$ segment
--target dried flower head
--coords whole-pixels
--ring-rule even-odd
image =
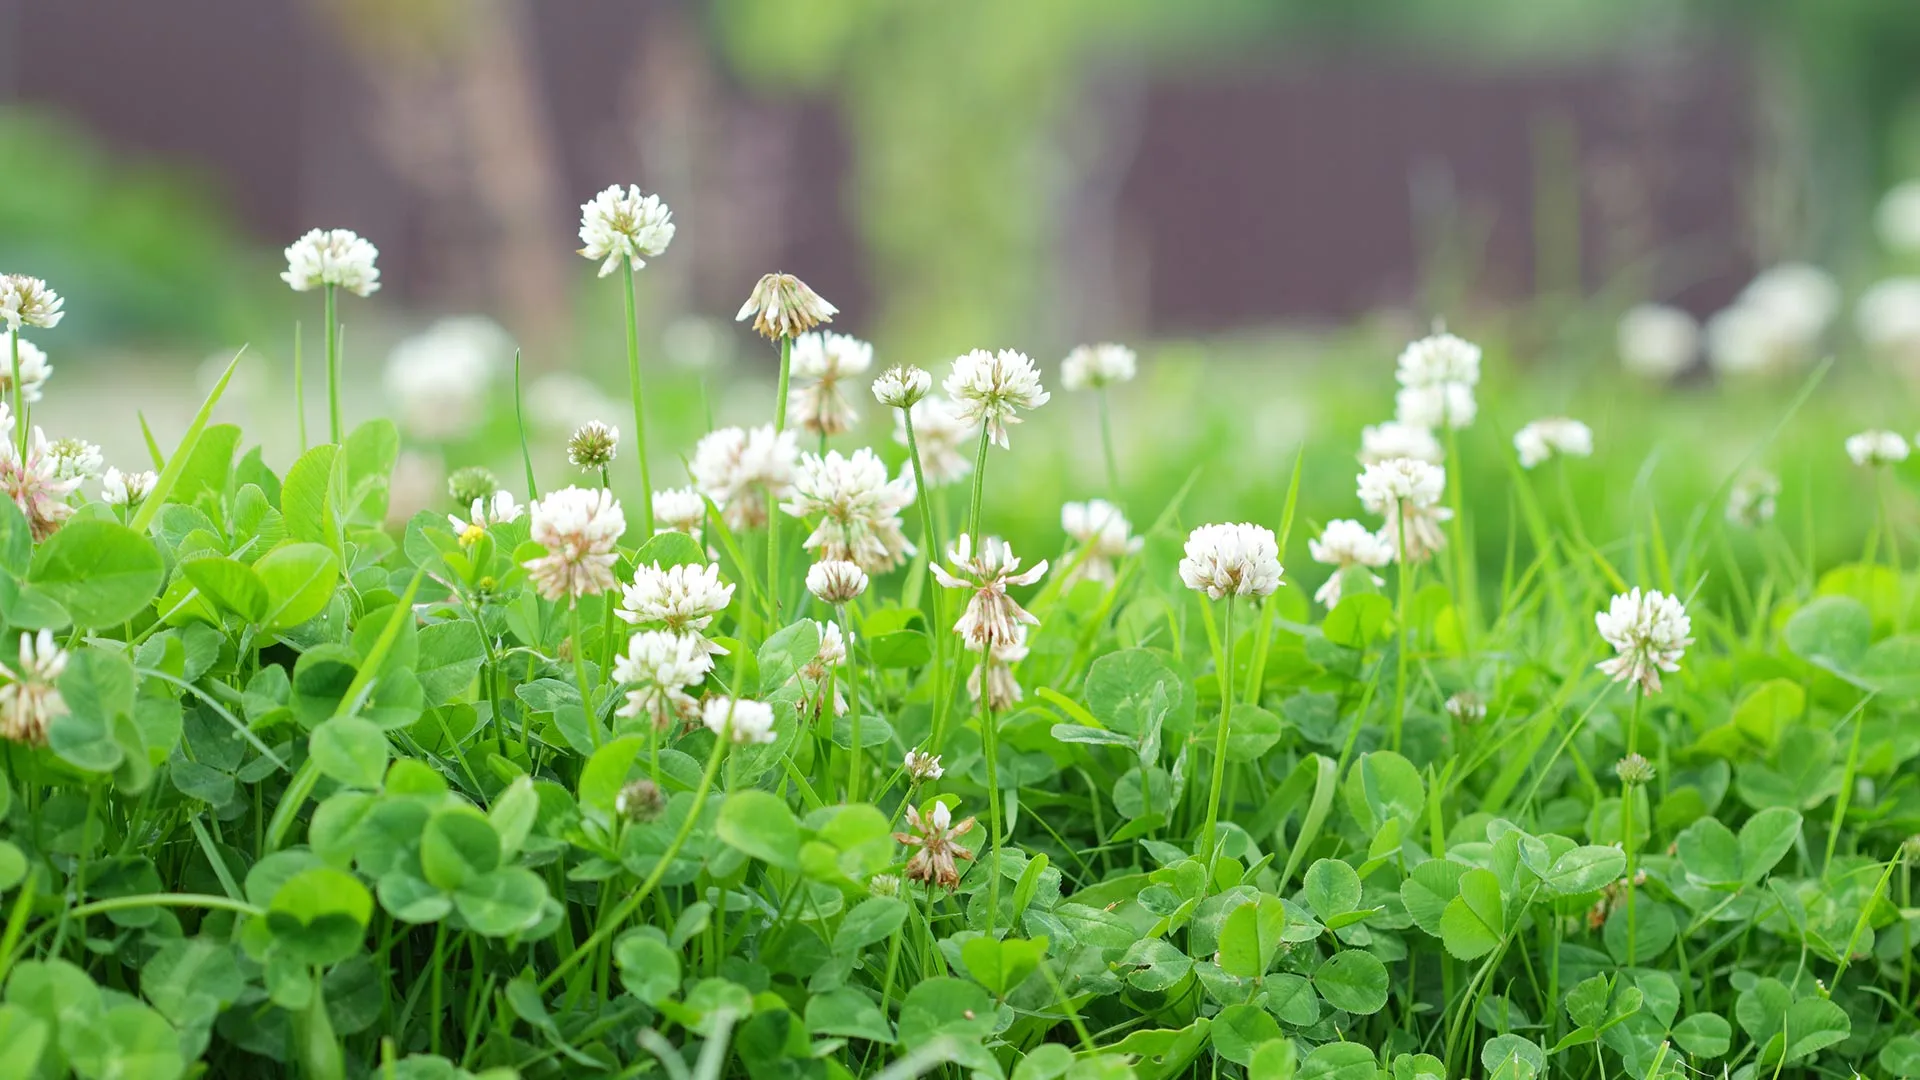
[[[945,588],[972,590],[967,607],[953,629],[968,644],[983,646],[1018,644],[1021,640],[1018,624],[1037,625],[1038,620],[1006,594],[1009,586],[1028,586],[1040,580],[1049,566],[1045,559],[1024,572],[1020,572],[1021,561],[1004,541],[994,537],[984,538],[975,552],[971,537],[963,532],[949,549],[947,558],[954,568],[952,574],[935,562],[929,566],[936,580]]]
[[[59,465],[42,430],[35,426],[24,458],[13,440],[14,421],[7,406],[0,404],[0,487],[26,517],[34,542],[44,541],[56,531],[75,513],[67,498],[82,484],[83,477],[76,475],[61,477]]]
[[[929,813],[923,815],[918,808],[910,804],[906,807],[907,831],[892,834],[895,840],[916,849],[905,870],[905,877],[928,885],[956,889],[959,882],[956,860],[969,861],[973,859],[973,852],[956,842],[974,827],[976,821],[972,816],[955,823],[945,802],[936,802]]]
[[[730,604],[736,586],[722,581],[716,565],[680,564],[665,568],[655,564],[636,566],[631,584],[624,586],[617,616],[630,624],[662,628],[674,634],[694,638],[705,653],[723,655],[727,650],[705,638],[704,633],[714,618]]]
[[[829,560],[816,563],[809,569],[805,582],[810,593],[822,602],[832,605],[844,604],[863,594],[869,583],[868,575],[855,563],[844,560]]]
[[[1617,350],[1623,366],[1629,373],[1642,378],[1659,381],[1671,379],[1691,367],[1699,353],[1702,333],[1699,322],[1689,313],[1679,308],[1658,304],[1640,304],[1630,309],[1621,317],[1617,329]]]
[[[903,765],[910,782],[916,785],[941,778],[944,774],[940,756],[916,749],[910,749],[905,753]]]
[[[1084,549],[1084,553],[1070,570],[1066,586],[1083,579],[1105,584],[1113,583],[1116,573],[1115,562],[1139,551],[1144,545],[1144,538],[1132,536],[1130,523],[1117,507],[1102,499],[1093,499],[1086,502],[1072,502],[1064,504],[1061,511],[1062,528],[1070,538]]]
[[[762,276],[737,314],[736,321],[752,320],[753,330],[770,340],[794,338],[832,319],[838,309],[815,293],[802,280],[787,274],[776,273]]]
[[[896,409],[909,409],[927,395],[932,385],[931,373],[917,366],[895,365],[884,372],[872,383],[872,392],[877,401],[883,406]]]
[[[1309,553],[1316,562],[1337,568],[1315,594],[1315,600],[1330,609],[1338,604],[1342,594],[1342,584],[1346,571],[1356,567],[1375,568],[1387,565],[1394,559],[1394,550],[1383,538],[1356,520],[1338,519],[1327,523],[1320,536],[1309,541]],[[1375,574],[1372,579],[1376,585],[1385,583]]]
[[[1475,724],[1485,719],[1487,712],[1487,706],[1484,699],[1478,694],[1470,690],[1462,690],[1451,695],[1445,703],[1445,710],[1456,723],[1467,725]]]
[[[1642,754],[1634,753],[1621,758],[1614,767],[1616,775],[1624,785],[1629,787],[1648,784],[1654,778],[1656,769]]]
[[[347,229],[320,230],[314,228],[284,250],[289,268],[280,276],[294,291],[306,291],[323,286],[337,286],[363,297],[379,289],[379,272],[375,264],[378,254],[374,245]]]
[[[1553,417],[1530,422],[1516,433],[1513,441],[1522,467],[1530,470],[1557,454],[1582,458],[1591,456],[1593,448],[1592,432],[1587,425],[1579,421],[1563,417]]]
[[[102,478],[102,500],[110,505],[131,508],[138,506],[149,497],[157,484],[158,476],[156,472],[149,470],[124,474],[120,469],[109,467]]]
[[[0,662],[0,674],[6,681],[0,688],[0,738],[30,745],[45,745],[50,722],[69,711],[58,688],[58,681],[67,664],[68,653],[57,645],[51,631],[42,629],[37,636],[23,633],[21,637],[17,665],[11,667]]]
[[[1137,358],[1133,350],[1121,344],[1104,343],[1078,346],[1069,353],[1061,367],[1061,383],[1067,390],[1100,389],[1112,384],[1130,381],[1136,376]]]
[[[774,710],[768,705],[759,701],[718,696],[708,699],[703,706],[702,722],[717,735],[725,735],[730,731],[730,741],[736,745],[770,744],[776,740]]]
[[[1282,573],[1276,538],[1270,529],[1248,523],[1203,525],[1193,530],[1185,544],[1185,556],[1179,564],[1180,579],[1187,588],[1204,593],[1212,600],[1233,596],[1266,597],[1279,587]]]
[[[499,490],[498,479],[489,469],[479,466],[467,466],[454,471],[448,478],[448,491],[457,506],[471,506],[474,501],[488,498]]]
[[[567,452],[570,463],[585,471],[593,471],[605,468],[616,458],[619,438],[619,428],[596,420],[587,422],[574,431],[567,442]]]
[[[549,494],[531,506],[531,538],[549,551],[547,555],[525,562],[535,588],[549,601],[598,594],[616,585],[612,567],[618,557],[616,543],[625,530],[625,519],[619,503],[607,490],[570,487]]]
[[[907,418],[911,418],[913,442],[917,444],[924,478],[929,489],[942,487],[964,479],[973,470],[969,447],[978,437],[978,425],[966,419],[943,397],[931,395],[913,404],[907,411],[895,414],[896,423],[895,440],[900,445],[909,445]]]
[[[733,427],[718,429],[703,437],[696,447],[690,470],[695,486],[716,504],[728,528],[737,531],[765,526],[767,518],[767,498],[784,499],[790,492],[798,452],[794,430],[776,433],[770,424],[749,430]]]
[[[712,657],[697,634],[684,634],[666,630],[648,630],[631,635],[626,652],[616,659],[611,670],[614,680],[628,687],[625,704],[616,710],[618,715],[646,720],[658,731],[668,731],[674,724],[697,716],[700,705],[685,689],[702,680],[713,667]]]
[[[969,671],[967,686],[970,697],[976,701],[981,700],[984,685],[987,707],[994,712],[1005,712],[1024,699],[1024,693],[1014,673],[1013,667],[1028,656],[1029,650],[1026,644],[1027,626],[1019,625],[1014,628],[1014,639],[1011,643],[997,644],[985,649],[983,659]],[[983,652],[982,647],[970,642],[965,645],[970,651]]]
[[[624,785],[615,798],[615,812],[629,821],[637,823],[655,820],[665,811],[666,798],[657,784],[646,778],[638,778]]]
[[[1366,427],[1362,430],[1362,442],[1359,459],[1362,464],[1369,465],[1397,458],[1409,458],[1437,465],[1444,459],[1444,452],[1440,442],[1428,427],[1403,423],[1396,420]]]
[[[1636,589],[1614,596],[1608,609],[1596,614],[1596,625],[1603,639],[1616,650],[1616,656],[1596,666],[1616,682],[1635,682],[1644,693],[1658,693],[1661,688],[1660,672],[1677,672],[1686,647],[1692,643],[1690,619],[1680,599],[1660,592]]]
[[[24,403],[38,403],[42,398],[45,384],[53,371],[43,349],[21,337],[17,344],[21,377],[21,398]],[[0,333],[0,395],[10,402],[13,389],[13,369],[16,340],[12,332]]]
[[[976,427],[984,424],[992,441],[1004,448],[1009,447],[1008,426],[1021,422],[1016,410],[1032,410],[1047,402],[1051,396],[1042,387],[1038,370],[1028,356],[1015,350],[1003,349],[996,353],[976,349],[956,359],[952,371],[944,381],[942,388],[955,405],[959,420]]]
[[[1871,467],[1892,464],[1903,461],[1909,456],[1910,446],[1904,437],[1895,432],[1883,430],[1870,430],[1848,437],[1845,443],[1846,453],[1856,466]]]
[[[785,513],[798,518],[818,517],[818,524],[803,545],[824,561],[852,561],[869,573],[884,573],[897,567],[915,548],[906,538],[898,514],[915,500],[914,486],[906,476],[890,481],[886,466],[871,449],[861,448],[848,457],[831,450],[824,456],[804,454],[793,478],[790,498],[780,506]]]
[[[845,393],[844,384],[850,377],[862,374],[871,366],[873,350],[871,344],[854,337],[829,331],[804,333],[794,340],[791,352],[791,375],[794,382],[789,391],[789,413],[793,423],[803,430],[823,435],[839,434],[851,428],[858,420],[858,412]]]
[[[670,531],[685,533],[698,541],[701,537],[706,514],[706,502],[699,492],[690,487],[654,491],[652,497],[653,514],[656,525],[656,535]]]
[[[578,235],[583,246],[578,253],[585,258],[602,262],[597,275],[604,278],[618,268],[624,259],[635,270],[646,266],[646,259],[662,255],[673,238],[676,230],[669,207],[656,195],[643,195],[637,186],[616,184],[603,189],[581,207],[581,222]]]
[[[10,332],[17,335],[24,325],[45,329],[55,328],[64,316],[63,305],[65,301],[40,278],[19,274],[0,275],[0,320],[4,320]]]
[[[1775,516],[1781,483],[1773,473],[1758,469],[1751,469],[1742,474],[1730,489],[1725,514],[1729,523],[1749,528],[1756,528],[1771,522]]]

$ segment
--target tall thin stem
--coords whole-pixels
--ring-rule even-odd
[[[1626,903],[1628,934],[1628,964],[1639,963],[1637,948],[1637,920],[1635,907],[1638,842],[1634,827],[1634,810],[1636,802],[1636,783],[1625,783],[1622,792],[1622,840],[1626,856]],[[1637,751],[1637,733],[1645,691],[1636,686],[1627,734],[1627,755],[1630,759]]]
[[[988,934],[993,937],[998,922],[1001,869],[1002,825],[1001,794],[998,783],[997,764],[997,727],[988,691],[985,665],[989,663],[990,648],[981,652],[979,662],[982,666],[980,705],[981,736],[986,765],[990,839]]]
[[[325,333],[329,411],[329,430],[331,442],[336,446],[342,443],[342,430],[340,398],[339,350],[337,312],[337,286],[330,283],[324,286],[326,329]]]
[[[1904,596],[1904,590],[1900,584],[1901,556],[1893,519],[1889,494],[1890,486],[1893,482],[1890,467],[1878,468],[1877,487],[1881,530],[1886,536],[1890,566],[1893,571],[1894,579],[1893,597],[1895,605],[1894,619],[1896,633],[1904,631],[1907,605]]]
[[[776,497],[769,488],[767,499],[768,556],[766,565],[767,581],[767,598],[774,611],[774,623],[779,621],[780,597],[778,586],[780,515]],[[790,378],[792,338],[784,336],[780,339],[780,361],[775,408],[774,431],[777,436],[785,431]]]
[[[1450,422],[1446,425],[1447,459],[1445,470],[1452,514],[1450,528],[1453,547],[1457,596],[1453,598],[1460,616],[1459,623],[1462,629],[1464,652],[1471,652],[1471,631],[1477,620],[1478,595],[1474,579],[1474,567],[1463,538],[1464,518],[1463,501],[1464,469],[1458,453],[1458,439],[1455,427]]]
[[[1117,460],[1111,430],[1110,411],[1107,388],[1103,386],[1097,390],[1100,426],[1104,459],[1106,468],[1109,500],[1118,505],[1120,488]]]
[[[990,441],[989,427],[983,424],[977,449],[967,531],[977,549],[980,539],[979,534],[982,512],[984,489],[984,475]]]
[[[1212,773],[1203,835],[1206,848],[1207,886],[1211,888],[1217,856],[1218,810],[1225,777],[1226,750],[1233,699],[1233,653],[1234,649],[1233,616],[1234,598],[1230,593],[1225,600],[1222,619],[1222,662],[1224,666],[1218,677],[1221,695],[1221,709],[1213,752]],[[1142,781],[1144,786],[1150,786],[1150,777]]]
[[[16,423],[15,435],[20,459],[24,461],[26,454],[28,424],[24,409],[22,382],[20,370],[20,328],[16,327],[10,335],[11,355],[11,366],[9,376],[11,387],[13,416]]]
[[[1401,749],[1406,693],[1408,636],[1408,605],[1411,586],[1405,540],[1407,507],[1402,503],[1395,506],[1395,519],[1391,522],[1395,533],[1397,575],[1396,616],[1397,631],[1395,703],[1391,724],[1390,749],[1397,752]]]
[[[597,748],[600,744],[599,724],[592,703],[590,690],[585,669],[584,654],[585,643],[582,630],[580,597],[574,597],[570,605],[570,626],[572,659],[581,700],[582,709],[593,745]]]
[[[642,537],[651,537],[653,533],[652,489],[648,463],[644,395],[639,358],[637,317],[633,268],[630,260],[622,260],[622,270],[628,370],[635,425],[634,451],[639,465],[642,490],[641,511]]]
[[[933,701],[930,752],[938,755],[942,741],[946,708],[944,653],[946,649],[946,636],[942,625],[942,590],[936,585],[931,591],[933,655],[931,672]],[[907,437],[910,460],[916,484],[916,500],[922,521],[922,542],[929,567],[941,557],[941,548],[933,517],[932,494],[926,483],[911,417],[911,409],[899,410]]]
[[[859,669],[852,627],[846,604],[838,604],[836,608],[843,637],[849,681],[849,702],[850,748],[847,803],[859,803],[864,760],[861,742],[861,710]]]
[[[296,321],[293,355],[293,371],[292,375],[297,428],[300,450],[303,455],[308,448],[307,419],[304,404],[303,341],[302,325]]]

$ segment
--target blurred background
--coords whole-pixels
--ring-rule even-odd
[[[533,419],[549,431],[626,414],[619,290],[575,254],[579,204],[610,183],[636,183],[671,204],[679,236],[640,276],[643,356],[661,381],[658,447],[683,455],[710,422],[767,415],[773,353],[730,318],[761,272],[791,271],[842,309],[834,327],[875,341],[880,363],[944,364],[971,347],[1020,347],[1049,369],[1079,341],[1124,340],[1142,351],[1144,388],[1120,411],[1126,454],[1170,490],[1190,466],[1153,467],[1162,452],[1225,437],[1158,424],[1169,403],[1219,404],[1222,373],[1272,380],[1272,392],[1231,402],[1255,417],[1253,486],[1284,482],[1294,444],[1321,433],[1349,448],[1358,424],[1387,418],[1393,354],[1437,318],[1488,346],[1491,370],[1548,372],[1485,436],[1497,446],[1534,405],[1579,406],[1596,426],[1741,374],[1803,371],[1818,354],[1920,358],[1920,283],[1852,318],[1874,284],[1920,265],[1920,188],[1887,197],[1920,170],[1920,5],[1910,0],[794,0],[165,0],[0,0],[0,268],[43,276],[68,298],[69,319],[42,340],[58,372],[39,417],[106,445],[109,459],[140,453],[136,408],[168,445],[219,364],[245,341],[252,355],[228,412],[253,417],[276,466],[297,452],[288,388],[297,320],[304,325],[308,412],[319,427],[319,300],[280,285],[281,248],[310,227],[350,227],[380,246],[381,292],[343,301],[351,415],[400,414],[421,492],[447,468],[480,460],[511,476],[511,348],[524,350]],[[435,349],[483,353],[468,404],[409,401],[410,376]],[[1755,313],[1756,288],[1819,323],[1782,347]],[[1713,398],[1716,422],[1764,429],[1778,414],[1740,396]],[[1584,372],[1622,365],[1644,375],[1630,399],[1598,394]],[[1305,401],[1307,377],[1372,396],[1348,410]],[[1086,457],[1085,440],[1060,439],[1067,461]],[[1754,282],[1785,262],[1798,280]],[[1905,381],[1881,405],[1905,410]]]

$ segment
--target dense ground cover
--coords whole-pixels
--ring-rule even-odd
[[[46,440],[30,422],[49,371],[23,337],[55,329],[65,312],[43,282],[4,278],[9,398],[0,468],[0,616],[19,648],[0,685],[2,1076],[918,1076],[1572,1077],[1920,1073],[1912,957],[1920,660],[1901,548],[1910,511],[1903,436],[1843,440],[1869,377],[1816,368],[1779,392],[1653,394],[1583,369],[1522,375],[1508,357],[1439,331],[1331,379],[1141,370],[1122,348],[1086,348],[1044,371],[1015,351],[966,353],[937,374],[880,366],[801,282],[770,275],[740,312],[781,355],[781,382],[762,424],[649,447],[610,415],[570,439],[571,476],[521,476],[458,471],[443,506],[386,527],[399,432],[384,419],[345,429],[332,392],[325,437],[280,471],[207,410],[150,472],[108,470],[84,442]],[[585,207],[581,242],[625,293],[673,234],[663,205],[614,188]],[[373,249],[349,234],[313,234],[289,249],[288,284],[324,292],[326,315],[377,286]],[[1316,414],[1318,437],[1274,439],[1275,402]],[[636,341],[629,336],[634,426],[649,421]],[[1518,422],[1545,399],[1594,421]]]

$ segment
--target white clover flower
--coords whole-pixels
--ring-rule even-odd
[[[104,456],[99,446],[77,438],[62,438],[49,444],[47,451],[54,477],[61,481],[90,479],[101,475],[104,468]]]
[[[828,331],[805,333],[794,339],[791,351],[791,375],[794,383],[789,390],[788,409],[793,422],[801,429],[824,435],[836,435],[849,429],[858,421],[858,412],[845,394],[842,382],[863,373],[871,367],[873,351],[871,344],[851,336]]]
[[[698,491],[690,487],[656,490],[652,496],[653,515],[656,525],[655,533],[678,532],[685,533],[698,541],[701,537],[706,514],[706,502]]]
[[[917,445],[925,481],[930,490],[963,480],[972,471],[972,461],[967,448],[978,438],[979,426],[966,418],[945,399],[934,394],[917,402],[904,414],[896,413],[895,441],[902,446],[909,444],[905,418],[910,415],[914,441]]]
[[[572,433],[567,442],[567,451],[569,462],[584,471],[592,471],[604,468],[616,459],[619,436],[619,428],[594,419],[582,425]]]
[[[1590,457],[1593,450],[1592,432],[1587,425],[1579,421],[1563,417],[1550,417],[1530,422],[1515,434],[1513,441],[1522,468],[1532,469],[1557,454],[1575,457]]]
[[[1909,366],[1920,363],[1920,277],[1897,277],[1883,280],[1868,288],[1857,301],[1855,312],[1856,325],[1861,339],[1878,359]]]
[[[940,779],[944,774],[940,756],[915,749],[909,749],[904,755],[903,766],[911,782],[917,784]]]
[[[474,499],[470,505],[469,516],[464,519],[457,515],[448,515],[447,520],[463,546],[468,546],[477,541],[491,525],[514,522],[525,512],[509,491],[500,490],[487,497]]]
[[[1787,325],[1796,329],[1808,340],[1816,339],[1839,311],[1841,300],[1840,288],[1830,273],[1811,264],[1790,262],[1777,265],[1762,272],[1742,291],[1740,301],[1772,312]]]
[[[770,340],[794,338],[832,319],[839,310],[815,293],[803,282],[791,275],[776,273],[763,276],[737,314],[736,321],[752,320],[753,329]]]
[[[24,403],[37,403],[42,400],[44,386],[53,371],[44,351],[22,337],[17,343],[21,376],[21,398]],[[13,389],[14,335],[10,332],[0,332],[0,395],[10,402]]]
[[[842,605],[863,594],[869,583],[868,575],[855,563],[843,560],[829,560],[816,563],[810,568],[806,577],[806,586],[812,595],[823,602],[832,605]]]
[[[917,549],[905,539],[899,512],[915,500],[914,486],[907,477],[890,482],[886,466],[870,448],[861,448],[848,457],[831,450],[824,457],[811,453],[803,455],[793,480],[790,498],[780,506],[785,513],[798,518],[819,517],[819,524],[802,545],[822,560],[853,561],[869,574],[890,571]]]
[[[1342,593],[1342,581],[1346,571],[1354,567],[1378,568],[1394,561],[1394,550],[1385,540],[1359,522],[1348,519],[1338,519],[1327,523],[1319,537],[1309,541],[1309,553],[1316,562],[1337,568],[1315,594],[1315,599],[1329,609],[1338,604]],[[1376,585],[1384,584],[1383,579],[1371,574]]]
[[[1062,364],[1061,373],[1061,386],[1070,391],[1100,389],[1112,384],[1130,381],[1136,376],[1137,358],[1133,350],[1121,344],[1104,343],[1078,346],[1070,352]]]
[[[1487,712],[1486,702],[1480,695],[1470,690],[1462,690],[1451,695],[1444,704],[1444,708],[1450,717],[1458,723],[1468,725],[1475,724],[1485,719]]]
[[[976,426],[984,424],[992,442],[1009,449],[1008,426],[1021,422],[1016,410],[1032,410],[1047,402],[1051,396],[1042,387],[1038,370],[1028,356],[1015,350],[1003,349],[996,353],[976,349],[956,359],[952,371],[944,381],[943,389],[954,404],[960,421]]]
[[[618,558],[617,541],[625,530],[625,519],[619,503],[607,490],[572,487],[552,492],[531,506],[531,539],[549,551],[547,555],[523,563],[530,572],[532,583],[542,596],[551,601],[601,593],[617,584],[611,569]]]
[[[763,702],[725,697],[712,697],[705,702],[702,713],[703,724],[717,735],[724,735],[730,730],[732,743],[736,745],[770,744],[776,740],[773,709]]]
[[[6,681],[0,688],[0,738],[34,746],[45,745],[50,722],[70,711],[58,688],[58,681],[67,664],[68,653],[57,645],[51,631],[43,629],[36,636],[22,633],[17,666],[0,665],[0,674]]]
[[[713,666],[711,655],[700,646],[698,637],[661,630],[648,630],[631,635],[626,652],[615,660],[611,673],[616,682],[632,687],[626,692],[626,703],[616,711],[618,715],[645,719],[660,731],[667,731],[675,722],[690,719],[699,713],[698,703],[685,689],[703,679]]]
[[[984,684],[988,708],[995,712],[1007,711],[1024,699],[1024,692],[1013,671],[1014,666],[1025,659],[1030,652],[1026,645],[1027,629],[1026,625],[1015,625],[1014,640],[985,648],[983,658],[969,673],[967,688],[970,698],[976,701],[981,699]],[[979,654],[984,648],[972,641],[964,645],[969,650]]]
[[[15,425],[10,408],[0,403],[0,490],[15,503],[29,523],[32,539],[36,542],[45,541],[75,513],[67,498],[79,488],[84,478],[78,475],[61,477],[59,464],[44,433],[37,425],[34,429],[23,458],[12,437]]]
[[[1427,386],[1404,387],[1396,393],[1396,419],[1403,425],[1428,429],[1445,427],[1459,429],[1470,427],[1477,415],[1477,403],[1472,385],[1462,383],[1446,383]]]
[[[52,330],[64,318],[63,299],[40,278],[22,274],[0,275],[0,319],[5,322],[9,331],[17,335],[24,325]]]
[[[1822,335],[1840,306],[1840,290],[1829,274],[1808,264],[1788,263],[1768,269],[1751,282],[1731,306],[1712,317],[1705,326],[1709,360],[1717,371],[1731,375],[1771,375],[1803,367],[1817,357]]]
[[[497,373],[512,356],[512,340],[500,326],[483,316],[459,316],[439,320],[425,330],[401,341],[389,354],[383,376],[384,388],[398,410],[401,426],[414,438],[430,442],[447,442],[469,437],[483,421],[490,390]]]
[[[313,229],[284,250],[289,268],[280,276],[294,291],[306,291],[323,286],[338,286],[364,298],[379,289],[379,272],[375,264],[378,254],[374,245],[347,229]]]
[[[1875,222],[1882,243],[1891,251],[1902,253],[1920,252],[1920,180],[1907,180],[1895,186],[1885,193],[1877,207]]]
[[[768,495],[781,500],[790,494],[798,452],[794,430],[776,433],[770,424],[749,430],[733,427],[718,429],[703,437],[696,447],[690,470],[695,486],[715,503],[729,528],[737,531],[766,525]]]
[[[1623,367],[1634,376],[1659,381],[1671,379],[1692,366],[1700,350],[1701,330],[1699,322],[1687,311],[1668,305],[1644,303],[1630,309],[1621,317],[1617,329],[1617,348]]]
[[[1395,553],[1411,562],[1423,561],[1445,546],[1446,538],[1440,526],[1452,517],[1451,510],[1438,505],[1445,490],[1445,469],[1416,459],[1392,459],[1365,467],[1358,481],[1358,495],[1366,509],[1385,518],[1381,538]]]
[[[1068,502],[1061,507],[1062,530],[1074,541],[1085,549],[1085,553],[1071,570],[1065,585],[1070,586],[1081,578],[1108,585],[1115,580],[1115,561],[1139,551],[1144,545],[1144,538],[1132,536],[1130,523],[1117,507],[1100,498],[1083,502]]]
[[[1478,384],[1482,351],[1479,346],[1446,332],[1439,332],[1408,344],[1398,358],[1396,377],[1403,387],[1423,388],[1459,385],[1470,388]]]
[[[815,655],[799,667],[797,675],[815,683],[825,680],[833,670],[846,662],[848,653],[846,640],[839,625],[832,621],[810,620],[817,630],[818,644]],[[836,701],[837,711],[844,711],[844,705]]]
[[[1865,467],[1892,464],[1904,461],[1909,455],[1910,447],[1905,438],[1897,433],[1884,430],[1870,430],[1848,437],[1845,443],[1846,453],[1855,465]]]
[[[615,614],[624,621],[636,625],[658,626],[676,634],[695,637],[706,654],[724,655],[727,650],[705,638],[704,633],[714,618],[730,604],[736,587],[721,580],[718,566],[681,564],[663,569],[656,564],[636,566],[631,584],[623,587],[620,605]]]
[[[636,270],[645,266],[647,258],[657,257],[666,250],[676,231],[669,207],[656,195],[643,195],[638,186],[616,184],[603,189],[581,207],[581,222],[578,235],[582,245],[579,254],[588,259],[602,261],[597,276],[607,277],[625,260]]]
[[[1659,693],[1661,686],[1660,672],[1676,672],[1686,647],[1692,643],[1689,617],[1679,599],[1653,590],[1644,593],[1639,588],[1614,596],[1608,609],[1596,614],[1596,625],[1603,639],[1616,650],[1616,656],[1596,666],[1616,682],[1634,682],[1646,693]]]
[[[1755,528],[1770,523],[1774,518],[1781,485],[1777,477],[1765,470],[1753,469],[1742,474],[1730,489],[1725,514],[1728,522],[1742,527]]]
[[[1363,428],[1359,459],[1362,464],[1373,464],[1396,458],[1410,458],[1438,464],[1444,459],[1444,451],[1439,441],[1428,427],[1404,423],[1395,420]]]
[[[1229,596],[1265,597],[1273,593],[1280,583],[1282,573],[1275,536],[1270,529],[1248,523],[1203,525],[1193,530],[1185,544],[1185,555],[1178,567],[1181,580],[1187,588],[1204,593],[1213,601]]]
[[[1043,577],[1049,565],[1045,559],[1024,572],[1020,572],[1021,561],[1006,542],[992,536],[982,540],[976,553],[970,535],[962,533],[948,550],[948,560],[954,567],[952,574],[934,561],[929,568],[939,584],[946,588],[972,590],[967,607],[953,629],[967,644],[988,646],[1018,644],[1020,640],[1019,624],[1037,625],[1038,619],[1007,595],[1007,587],[1032,585]]]
[[[157,484],[158,474],[151,470],[128,473],[109,467],[102,478],[102,500],[110,505],[132,508],[144,502],[151,494]]]
[[[872,384],[872,392],[877,401],[885,407],[896,409],[909,409],[926,396],[932,385],[931,373],[917,366],[897,365],[884,371]]]

